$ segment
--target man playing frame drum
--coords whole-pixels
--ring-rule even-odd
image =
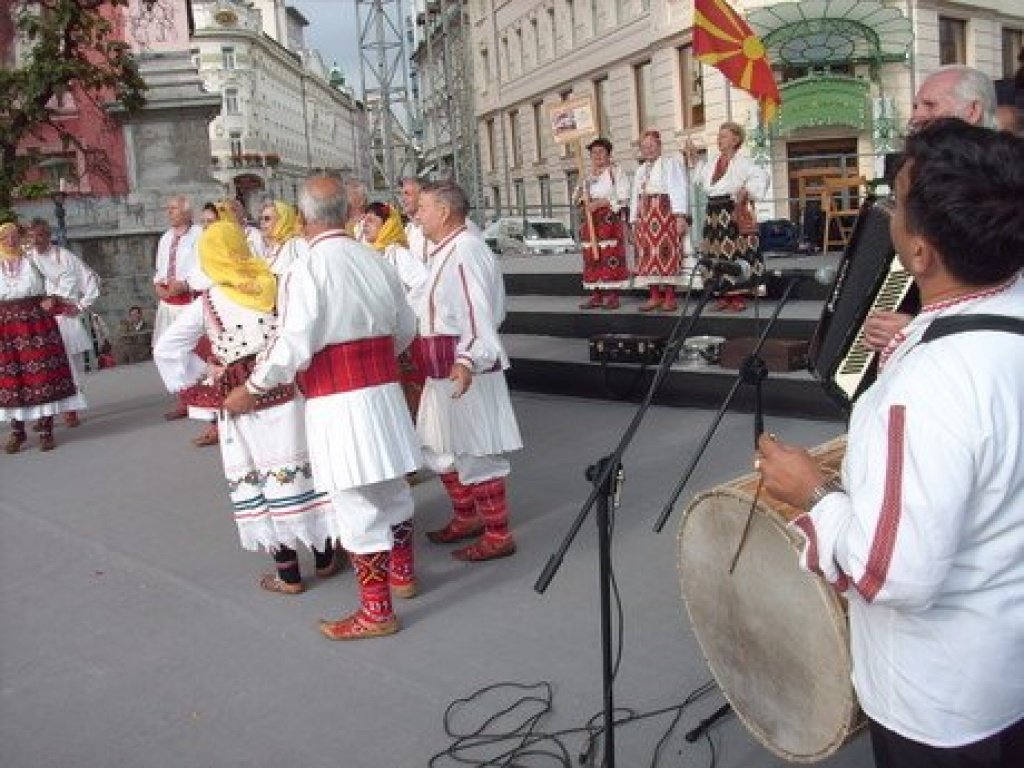
[[[927,125],[908,139],[904,164],[897,177],[892,237],[901,261],[920,287],[923,309],[882,352],[879,377],[854,405],[840,483],[829,480],[808,452],[767,435],[761,438],[755,466],[763,475],[764,489],[776,499],[807,510],[792,523],[805,539],[800,565],[822,576],[849,601],[853,685],[868,718],[876,766],[968,766],[1009,768],[1024,765],[1024,334],[1024,205],[1024,140],[945,118]],[[962,320],[973,328],[948,330]]]

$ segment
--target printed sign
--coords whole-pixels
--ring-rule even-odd
[[[593,104],[590,96],[584,96],[563,101],[549,108],[551,128],[555,142],[562,144],[597,133],[593,113]]]

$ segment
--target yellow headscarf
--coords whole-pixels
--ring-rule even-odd
[[[301,235],[297,209],[292,205],[280,200],[274,200],[272,204],[277,214],[278,218],[270,234],[270,239],[276,244],[282,244],[291,239]]]
[[[276,301],[277,281],[264,260],[252,255],[242,229],[232,221],[218,221],[210,224],[200,235],[198,246],[201,269],[229,298],[242,306],[262,312],[272,312]]]
[[[21,257],[22,253],[20,248],[10,248],[1,240],[11,231],[18,231],[18,225],[14,222],[7,222],[0,226],[0,260],[7,261],[13,261]]]
[[[408,247],[408,241],[404,230],[404,226],[400,215],[394,206],[389,206],[390,212],[388,218],[384,223],[372,245],[376,249],[381,251],[385,250],[388,245],[396,243],[404,247]]]

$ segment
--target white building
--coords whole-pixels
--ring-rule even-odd
[[[782,90],[783,106],[780,118],[767,130],[760,129],[756,106],[744,92],[728,86],[719,72],[696,62],[691,52],[693,4],[676,0],[469,0],[476,109],[485,200],[489,210],[526,211],[570,217],[568,203],[578,175],[578,162],[570,149],[553,143],[548,110],[566,97],[592,97],[599,131],[615,144],[614,156],[627,172],[636,168],[638,138],[643,129],[659,128],[667,151],[677,150],[688,136],[711,147],[720,124],[728,118],[748,127],[748,151],[772,167],[774,201],[762,215],[798,217],[825,174],[858,173],[869,179],[879,176],[882,154],[898,146],[918,82],[939,64],[961,62],[978,68],[995,78],[1012,75],[1024,30],[1024,5],[1017,0],[844,0],[773,3],[760,0],[733,0],[732,4],[764,40]]]
[[[222,94],[222,113],[210,123],[211,161],[214,175],[224,184],[226,193],[239,195],[251,207],[253,200],[267,195],[294,200],[300,180],[317,171],[367,178],[367,126],[365,109],[344,86],[337,70],[328,73],[318,53],[305,47],[304,30],[308,23],[301,13],[281,0],[194,0],[193,59],[208,91]]]

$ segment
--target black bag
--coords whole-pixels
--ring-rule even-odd
[[[799,239],[799,229],[796,224],[787,219],[775,219],[760,223],[759,227],[760,243],[762,251],[772,251],[791,252],[796,249]]]
[[[666,348],[666,339],[660,336],[629,334],[599,334],[589,338],[589,358],[593,362],[624,364],[656,365],[660,360]]]

